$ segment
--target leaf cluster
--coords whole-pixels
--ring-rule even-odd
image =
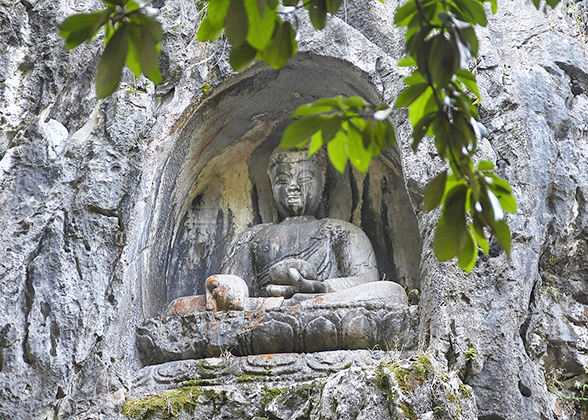
[[[405,79],[406,87],[397,98],[395,107],[408,107],[410,121],[413,126],[412,147],[415,152],[426,134],[432,136],[439,156],[449,164],[450,171],[444,171],[432,180],[425,189],[424,202],[426,209],[431,210],[441,205],[443,209],[435,232],[434,249],[439,260],[444,261],[457,257],[459,266],[467,272],[471,271],[477,259],[478,247],[486,254],[489,247],[486,233],[492,233],[508,254],[510,253],[511,235],[503,213],[516,211],[516,203],[509,183],[495,174],[493,162],[482,161],[474,168],[473,157],[477,149],[477,143],[488,134],[480,120],[474,102],[481,99],[475,76],[468,68],[469,61],[478,54],[478,40],[475,33],[475,25],[486,26],[488,22],[483,2],[478,0],[409,0],[396,11],[395,22],[397,26],[407,28],[406,35],[407,55],[398,65],[412,67],[412,73]],[[490,0],[492,12],[496,12],[497,0]]]
[[[309,141],[309,155],[313,154],[326,144],[329,157],[332,163],[339,172],[344,172],[348,161],[361,172],[366,172],[373,157],[379,156],[381,149],[393,145],[395,141],[395,134],[390,118],[392,111],[387,105],[380,105],[375,107],[361,97],[356,96],[344,98],[340,96],[332,98],[322,98],[310,104],[302,105],[293,113],[293,117],[301,117],[288,126],[284,132],[280,146],[285,148],[298,147],[304,147]]]
[[[98,98],[108,97],[119,86],[123,65],[127,65],[137,78],[142,73],[157,85],[162,79],[158,64],[158,59],[160,52],[160,43],[163,36],[162,28],[155,15],[146,13],[148,4],[138,0],[102,0],[108,8],[92,13],[83,13],[74,15],[67,18],[60,27],[59,33],[66,41],[66,48],[71,49],[86,41],[91,42],[101,27],[105,27],[105,47],[98,64],[96,78],[96,89]]]
[[[316,29],[322,29],[326,24],[328,14],[335,14],[342,4],[342,0],[311,0],[300,5],[300,0],[283,0],[283,5],[277,0],[209,0],[207,16],[202,22],[198,30],[197,39],[201,41],[213,41],[219,38],[223,30],[232,47],[229,58],[229,62],[234,70],[241,71],[249,67],[256,58],[277,69],[282,68],[297,51],[296,33],[291,24],[283,20],[282,16],[291,13],[296,9],[305,8],[308,12],[311,22]]]

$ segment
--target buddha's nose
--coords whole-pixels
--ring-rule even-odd
[[[288,188],[288,192],[290,193],[294,192],[298,192],[300,191],[300,187],[297,182],[293,181],[289,184]]]

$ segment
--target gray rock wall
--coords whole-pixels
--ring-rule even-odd
[[[402,87],[403,70],[394,66],[402,54],[402,32],[392,26],[396,1],[381,2],[356,0],[347,4],[322,32],[313,31],[302,16],[296,18],[301,32],[302,63],[328,63],[321,71],[330,74],[310,91],[297,91],[304,82],[283,87],[293,97],[257,91],[273,77],[259,66],[240,76],[231,75],[225,41],[205,45],[194,40],[199,14],[196,1],[158,1],[165,33],[161,63],[165,82],[158,88],[125,72],[121,88],[109,99],[97,102],[92,82],[101,42],[67,51],[57,33],[58,24],[71,13],[99,7],[99,2],[64,0],[50,2],[1,0],[0,13],[0,418],[118,418],[125,398],[157,389],[137,386],[136,373],[142,369],[135,347],[135,326],[162,311],[172,295],[197,284],[182,283],[178,292],[168,273],[195,278],[198,268],[187,267],[183,255],[193,258],[199,242],[180,245],[181,231],[197,225],[210,239],[219,209],[231,209],[232,194],[221,203],[219,185],[190,182],[208,164],[212,174],[224,171],[220,158],[229,148],[245,154],[273,129],[272,122],[284,117],[263,118],[263,106],[273,105],[277,114],[311,98],[349,89],[392,103]],[[462,418],[499,419],[581,418],[581,393],[573,383],[586,383],[587,331],[586,202],[588,195],[588,70],[584,3],[566,4],[547,12],[537,11],[525,0],[499,3],[499,11],[486,29],[478,29],[481,56],[472,64],[484,98],[480,113],[492,136],[480,145],[480,157],[493,159],[514,188],[520,210],[508,218],[514,237],[510,261],[494,244],[489,257],[483,257],[468,277],[452,263],[437,263],[430,246],[437,213],[425,214],[419,199],[428,180],[442,169],[430,141],[413,154],[408,145],[410,130],[402,112],[396,115],[400,148],[378,164],[404,182],[423,248],[395,249],[394,260],[406,279],[421,287],[420,318],[420,348],[432,356],[438,371],[457,375],[454,389],[462,382],[471,386],[477,406],[462,410]],[[212,84],[209,104],[216,89],[254,97],[259,114],[215,113],[215,107],[205,107],[204,82]],[[314,418],[334,418],[329,401],[346,392],[338,382],[363,383],[375,393],[370,376],[344,366],[325,389]],[[201,186],[211,187],[201,205],[210,214],[200,226],[186,215]],[[224,224],[218,236],[230,236],[254,221],[250,210]],[[432,418],[434,396],[412,401],[420,418]],[[346,211],[350,220],[362,225],[362,210]],[[278,418],[288,410],[269,405],[266,414]],[[215,253],[207,249],[203,256],[214,270]],[[365,413],[375,419],[384,402]],[[358,418],[358,409],[351,403],[348,418]],[[214,126],[225,130],[222,138],[215,137]],[[361,177],[355,195],[367,184]],[[261,209],[258,217],[270,217],[268,210]],[[175,262],[165,250],[175,249]],[[249,76],[251,84],[238,83]]]

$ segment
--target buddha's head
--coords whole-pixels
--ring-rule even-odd
[[[325,155],[323,149],[309,157],[307,150],[292,150],[276,149],[271,155],[269,163],[268,174],[270,178],[275,206],[281,218],[296,216],[309,215],[317,216],[320,208],[324,187],[326,170],[325,161]]]

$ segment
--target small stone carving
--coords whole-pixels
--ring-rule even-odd
[[[220,274],[209,277],[206,282],[206,297],[183,297],[171,302],[167,315],[185,315],[202,311],[237,310],[264,310],[286,306],[297,306],[308,307],[322,303],[379,302],[389,304],[408,304],[407,297],[402,287],[394,282],[380,282],[373,249],[370,241],[363,231],[355,225],[341,220],[326,218],[320,220],[316,218],[321,205],[325,181],[325,155],[319,152],[309,157],[306,151],[277,150],[271,155],[268,171],[271,182],[274,204],[281,221],[275,224],[269,223],[254,226],[236,237],[224,258]]]

